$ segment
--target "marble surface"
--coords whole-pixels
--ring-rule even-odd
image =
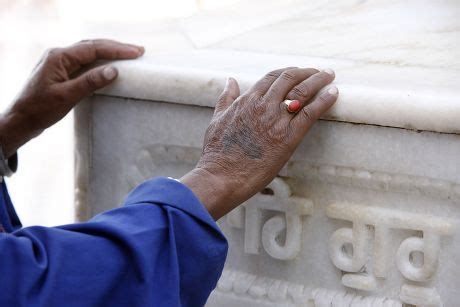
[[[291,54],[339,59],[350,59],[368,63],[376,63],[400,66],[410,66],[455,69],[460,69],[459,49],[460,45],[460,3],[456,0],[433,1],[429,0],[363,0],[317,1],[289,0],[253,0],[243,1],[234,6],[211,12],[205,12],[181,21],[184,32],[197,47],[253,51],[265,53]]]

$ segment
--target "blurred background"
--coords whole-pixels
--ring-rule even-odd
[[[331,59],[345,60],[353,67],[364,67],[368,64],[394,67],[414,67],[454,72],[460,76],[460,0],[326,0],[322,1],[290,0],[134,0],[127,1],[101,0],[0,0],[0,109],[4,110],[20,90],[33,67],[47,48],[65,46],[83,39],[94,38],[108,38],[144,45],[150,57],[158,53],[204,48],[292,54],[320,58],[327,62]],[[7,180],[12,197],[24,225],[55,225],[74,221],[73,192],[74,164],[73,157],[74,150],[72,113],[65,119],[19,150],[19,172]],[[429,85],[429,76],[419,76],[425,80]],[[372,76],[378,76],[378,71],[372,69]],[[343,69],[337,77],[346,73]],[[361,78],[359,82],[367,82]]]

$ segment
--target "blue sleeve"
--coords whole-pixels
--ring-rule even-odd
[[[4,179],[0,177],[1,184],[0,193],[0,232],[12,232],[23,227],[16,213],[10,198]]]
[[[52,228],[40,227],[30,227],[17,230],[9,234],[0,234],[0,306],[203,306],[221,274],[227,253],[227,242],[214,221],[191,191],[181,183],[170,179],[158,178],[143,183],[127,196],[124,207],[112,210],[96,216],[88,222]]]

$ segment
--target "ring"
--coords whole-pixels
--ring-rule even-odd
[[[290,113],[296,113],[300,110],[301,106],[301,104],[299,100],[289,100],[287,99],[282,102],[287,106],[287,111]]]

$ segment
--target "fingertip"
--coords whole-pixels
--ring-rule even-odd
[[[333,85],[331,85],[321,91],[319,95],[319,106],[320,106],[326,110],[330,108],[333,104],[334,105],[337,100],[339,92],[337,87]]]
[[[145,47],[142,46],[138,46],[138,51],[139,49],[138,53],[139,51],[139,56],[140,56],[144,55],[145,51]]]
[[[107,81],[113,80],[117,77],[118,73],[118,71],[115,67],[111,66],[105,66],[107,67],[103,68],[102,74],[104,78],[104,79],[109,80]]]
[[[229,77],[227,81],[227,89],[233,93],[239,94],[239,87],[238,83],[236,79],[232,77]]]
[[[117,57],[117,58],[122,59],[134,59],[142,56],[145,52],[145,48],[141,46],[129,45],[122,47],[121,52]]]
[[[224,90],[224,92],[227,91],[228,91],[229,86],[230,82],[230,78],[227,78],[225,84],[223,92]]]
[[[335,77],[335,73],[332,69],[328,68],[327,68],[322,71],[333,77],[334,79]]]
[[[229,77],[227,80],[228,84],[231,85],[236,85],[237,83],[236,79],[232,78],[234,77]]]
[[[329,87],[327,91],[328,93],[329,94],[333,96],[338,96],[339,92],[337,87],[336,86],[333,86]]]
[[[339,92],[337,87],[333,85],[331,85],[320,92],[318,99],[315,99],[317,107],[318,107],[321,113],[325,112],[336,103],[338,96]]]
[[[336,77],[335,71],[329,68],[319,71],[325,77],[323,78],[322,78],[325,83],[328,84],[332,83],[335,79]]]

